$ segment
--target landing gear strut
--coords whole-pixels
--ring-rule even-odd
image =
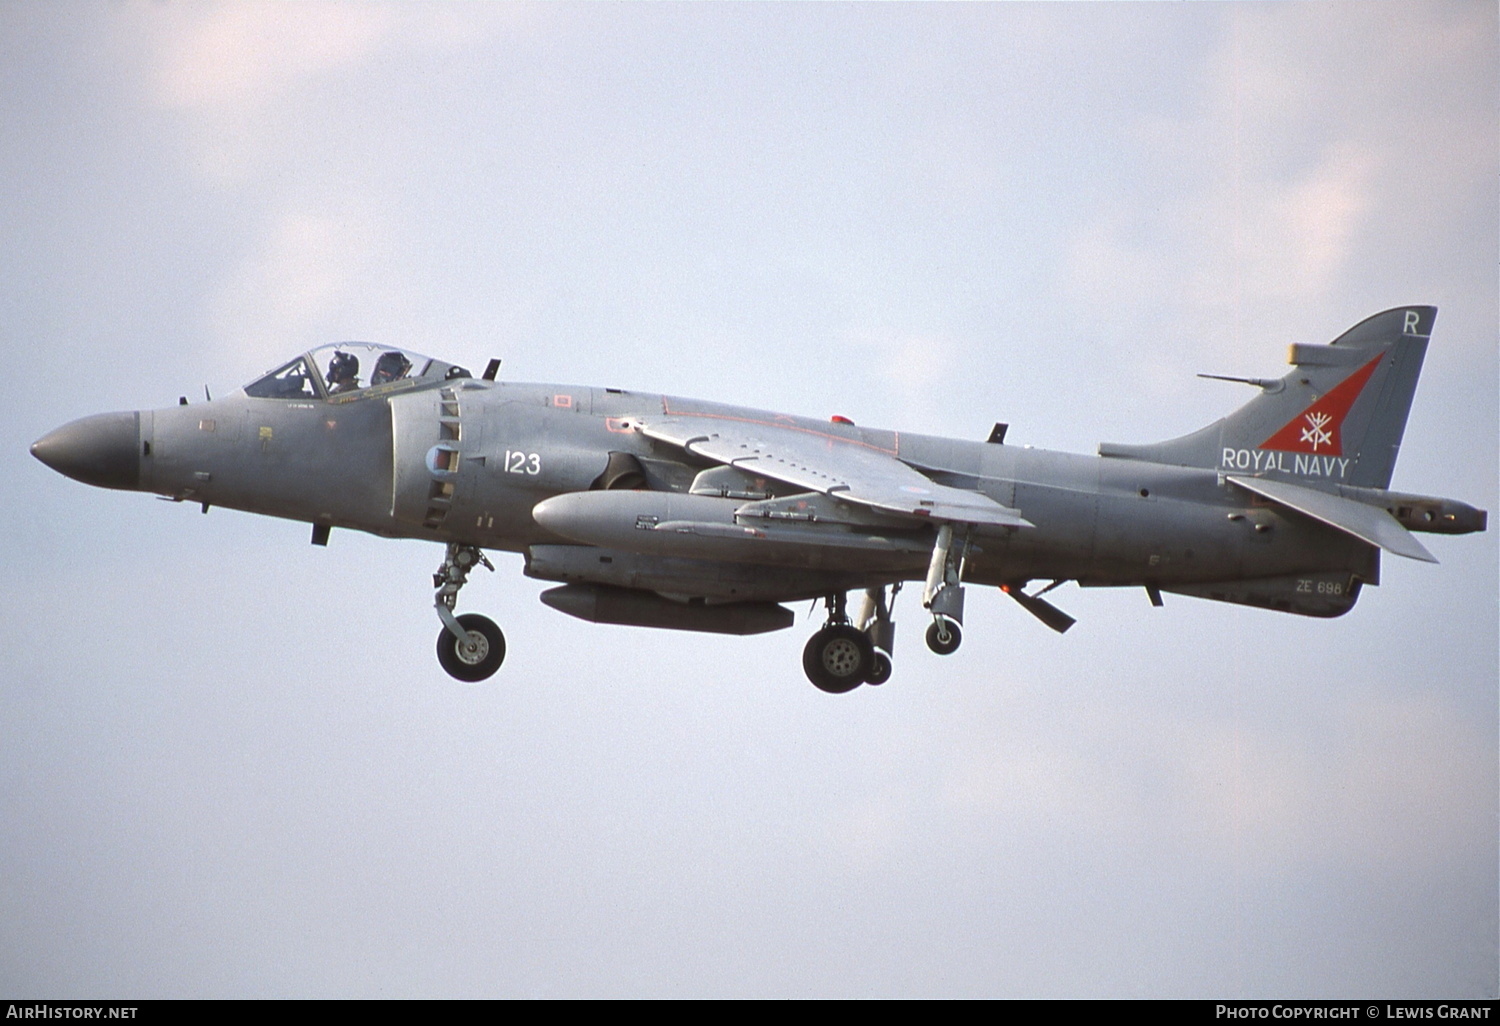
[[[505,640],[500,628],[489,618],[479,614],[456,616],[453,612],[459,592],[466,582],[468,574],[477,562],[493,572],[494,567],[477,546],[449,542],[443,564],[434,575],[435,609],[444,626],[437,639],[437,655],[442,668],[456,679],[467,682],[477,682],[488,678],[498,670],[505,656]]]

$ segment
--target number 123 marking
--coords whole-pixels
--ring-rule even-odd
[[[540,471],[540,456],[536,453],[527,453],[519,451],[506,450],[504,456],[504,468],[506,472],[516,474],[538,475]]]

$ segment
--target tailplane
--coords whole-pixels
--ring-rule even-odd
[[[1388,488],[1436,314],[1435,306],[1410,306],[1388,310],[1360,322],[1327,345],[1292,344],[1288,359],[1294,368],[1280,379],[1242,379],[1261,388],[1261,393],[1230,415],[1194,433],[1169,441],[1144,445],[1100,444],[1099,455],[1187,466],[1215,468],[1228,473],[1302,481],[1317,480],[1382,489]]]

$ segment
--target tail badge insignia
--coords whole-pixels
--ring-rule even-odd
[[[1340,432],[1343,421],[1385,354],[1381,353],[1317,400],[1262,443],[1258,448],[1334,456],[1343,456]]]
[[[1318,451],[1320,444],[1332,445],[1333,441],[1332,432],[1324,429],[1333,421],[1330,415],[1322,412],[1306,413],[1306,420],[1310,426],[1301,432],[1301,441],[1310,443],[1314,452]]]

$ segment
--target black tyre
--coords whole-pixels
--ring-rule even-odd
[[[478,682],[486,679],[496,672],[504,660],[506,649],[503,633],[493,621],[481,614],[464,614],[457,618],[460,625],[468,634],[467,641],[461,643],[445,628],[439,634],[436,647],[438,659],[442,667],[450,676],[465,682]]]
[[[868,636],[850,626],[840,625],[823,628],[810,639],[804,651],[804,669],[810,681],[822,691],[834,694],[847,693],[863,683],[873,662],[874,651]]]
[[[939,655],[950,655],[959,648],[962,638],[962,633],[958,624],[946,618],[939,618],[926,630],[926,642],[930,650]]]
[[[865,682],[871,685],[878,686],[889,680],[893,672],[893,664],[890,658],[883,652],[876,650],[873,654],[871,665],[867,673]]]

